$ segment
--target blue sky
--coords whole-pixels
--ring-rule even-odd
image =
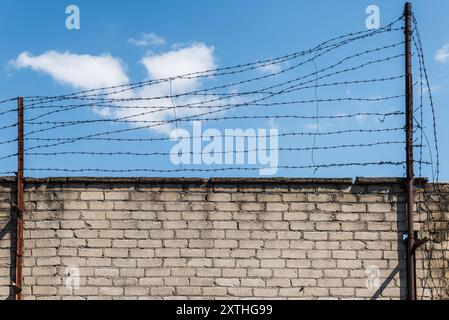
[[[184,60],[179,65],[179,70],[191,71],[196,63],[201,67],[223,67],[272,58],[311,48],[326,40],[343,34],[365,30],[366,6],[373,4],[379,6],[382,26],[397,19],[403,11],[404,1],[299,1],[237,0],[195,1],[22,1],[2,0],[0,4],[0,38],[3,44],[0,54],[0,100],[16,96],[57,95],[96,86],[136,82],[165,75],[170,66],[176,67],[168,57],[182,50]],[[435,101],[440,148],[441,180],[449,180],[449,151],[445,121],[449,116],[448,103],[449,45],[449,3],[445,0],[413,1],[423,40],[430,80]],[[28,156],[26,168],[149,168],[178,169],[167,157],[106,157],[58,156],[54,157]],[[403,161],[403,145],[370,148],[316,151],[314,158],[317,163],[375,162],[384,160]],[[321,177],[364,176],[403,176],[403,167],[385,167],[369,166],[312,170],[278,170],[277,176],[312,176]],[[276,119],[272,120],[248,120],[212,122],[203,125],[223,132],[227,128],[277,128],[279,133],[314,130],[315,120]],[[398,80],[391,83],[381,83],[370,86],[348,86],[319,89],[318,96],[322,98],[337,97],[382,97],[403,94],[403,81]],[[49,151],[113,151],[169,152],[174,142],[122,143],[99,144],[85,142],[54,148]],[[403,110],[403,99],[375,103],[357,102],[323,104],[319,106],[320,115],[399,111]],[[403,118],[392,117],[383,122],[363,117],[354,120],[320,121],[320,132],[354,129],[396,128],[403,125]],[[318,69],[323,68],[351,54],[402,41],[401,33],[397,32],[355,44],[334,54],[317,59]],[[365,79],[402,75],[404,61],[400,58],[364,69],[347,78],[341,77],[332,78],[325,82]],[[380,141],[402,141],[401,132],[387,134],[353,135],[318,137],[316,146],[369,143]],[[76,126],[43,133],[40,137],[73,137],[129,127],[125,125],[103,123],[89,128]],[[300,109],[296,106],[256,111],[243,108],[226,112],[224,116],[292,114],[315,115],[316,104],[306,104]],[[89,62],[74,69],[49,66],[42,61],[51,52],[57,53],[57,59],[77,59],[83,55],[88,58],[101,57],[106,69],[95,69]],[[311,164],[311,152],[280,152],[279,166],[306,166]],[[48,121],[98,119],[101,114],[88,109],[49,117]],[[66,7],[71,4],[78,5],[81,15],[81,30],[66,30]],[[268,80],[257,85],[262,87],[315,71],[314,64],[309,64],[272,82]],[[280,147],[309,147],[312,143],[310,138],[289,137],[278,141]],[[140,130],[120,137],[136,138],[163,137],[168,133],[161,130]],[[209,79],[205,83],[185,84],[187,89],[208,87],[243,79],[239,78]],[[231,176],[257,175],[257,172],[180,173],[175,175],[196,176],[220,175]],[[290,95],[283,100],[301,100],[314,99],[315,92],[301,91]],[[424,107],[426,132],[432,139],[430,106],[426,103]],[[378,55],[367,56],[371,60],[402,53],[400,46]],[[1,160],[2,171],[14,171],[14,159]],[[0,146],[0,155],[7,155],[14,152],[14,144],[4,145]],[[1,127],[14,121],[14,115],[10,114],[0,118]],[[30,172],[26,175],[68,175],[60,172]],[[14,130],[2,130],[2,141],[14,136]],[[208,166],[184,166],[184,168],[220,168],[220,165]],[[241,91],[255,89],[249,85],[231,89]],[[180,127],[191,131],[191,123],[179,123]],[[108,78],[98,76],[105,70],[111,72]],[[422,175],[431,176],[430,168],[426,166]],[[353,66],[368,60],[356,59]],[[415,81],[420,70],[415,69]],[[27,142],[27,146],[34,146],[33,142]],[[105,175],[93,172],[88,175]],[[176,90],[182,91],[181,83]],[[1,108],[12,107],[4,104]],[[64,62],[63,67],[71,65]]]

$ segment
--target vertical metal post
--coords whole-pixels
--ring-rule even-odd
[[[17,179],[17,225],[16,261],[16,273],[15,286],[16,290],[15,296],[16,300],[22,300],[22,278],[23,256],[23,229],[24,221],[23,217],[24,211],[24,111],[23,98],[19,96],[18,101],[18,156]]]
[[[407,280],[408,300],[416,300],[416,271],[415,246],[414,217],[413,211],[414,203],[414,171],[413,148],[413,124],[413,90],[412,67],[412,31],[411,27],[412,11],[412,7],[411,3],[406,3],[404,12],[405,22],[405,38],[406,60],[406,157],[407,171],[406,175],[407,193],[407,202],[406,206],[407,212],[408,229],[407,242]]]

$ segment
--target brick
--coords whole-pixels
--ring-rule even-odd
[[[251,234],[250,231],[244,230],[226,230],[225,233],[225,237],[228,239],[249,239]]]
[[[100,230],[99,232],[99,236],[100,238],[113,239],[120,239],[124,237],[124,231],[120,230]]]
[[[362,213],[366,212],[366,205],[362,204],[343,204],[341,207],[342,212],[355,213]]]
[[[91,210],[111,210],[114,208],[114,204],[112,202],[98,201],[91,201],[88,203],[90,211]]]
[[[150,230],[149,234],[151,239],[170,239],[174,238],[174,232],[171,230]]]
[[[163,240],[164,247],[169,248],[185,248],[188,246],[188,242],[185,238],[184,240]]]
[[[173,212],[182,211],[186,211],[190,210],[190,204],[188,203],[176,202],[178,203],[165,203],[165,205],[164,206],[166,211],[175,211]]]
[[[247,271],[246,269],[238,268],[223,268],[222,272],[222,276],[231,278],[233,277],[242,278],[247,276]]]
[[[281,195],[275,194],[258,194],[257,197],[257,201],[264,202],[281,202]]]
[[[180,253],[179,249],[156,249],[155,252],[155,256],[158,257],[178,257]]]
[[[378,240],[379,238],[379,234],[375,232],[355,232],[354,235],[354,240]]]
[[[284,297],[300,297],[304,296],[304,293],[302,288],[280,288],[279,291],[279,296]]]
[[[307,220],[309,216],[308,213],[302,212],[285,212],[284,215],[284,220],[293,221],[303,221]]]
[[[337,264],[336,261],[330,260],[315,260],[313,261],[312,262],[312,268],[321,269],[331,269],[335,268]]]
[[[378,203],[374,204],[367,204],[368,212],[377,213],[384,213],[391,212],[392,210],[392,206],[389,204],[382,204]]]
[[[247,297],[252,295],[252,289],[248,288],[227,288],[228,295],[232,296],[241,297]]]
[[[221,269],[219,268],[198,268],[196,274],[197,276],[202,277],[220,277],[221,275]]]
[[[63,206],[65,210],[87,210],[87,202],[79,201],[64,201]]]
[[[160,277],[169,276],[170,274],[170,269],[166,268],[151,268],[145,270],[145,276],[148,277]]]
[[[340,279],[318,279],[318,287],[329,288],[338,288],[342,286],[343,285],[343,281]]]
[[[220,287],[236,287],[240,286],[240,280],[237,278],[219,278],[215,279],[215,284]]]
[[[263,247],[264,246],[264,242],[259,240],[241,240],[239,243],[239,247],[243,249],[259,249]],[[286,243],[285,241],[287,249],[289,245],[288,241],[287,240]]]
[[[142,202],[138,204],[140,205],[139,206],[140,210],[145,211],[160,211],[164,209],[164,205],[161,203],[154,203]]]
[[[304,287],[304,296],[311,297],[324,297],[329,298],[329,289],[325,288],[310,287],[306,287],[305,289]]]
[[[360,218],[359,214],[355,213],[341,213],[337,215],[336,215],[335,219],[338,221],[358,221]]]
[[[130,198],[130,196],[128,192],[105,192],[104,194],[105,200],[129,200]]]
[[[32,293],[35,295],[56,295],[57,291],[58,290],[54,287],[50,286],[33,286],[32,289]]]
[[[162,192],[156,196],[156,199],[159,201],[177,201],[181,200],[181,197],[180,193],[166,192]]]
[[[33,249],[32,252],[33,257],[51,257],[56,255],[56,248],[41,248],[39,249]]]
[[[362,262],[359,260],[337,260],[337,267],[343,269],[358,269],[362,267]]]
[[[289,208],[288,204],[280,203],[267,203],[266,206],[266,211],[279,212],[285,212],[289,210]]]
[[[99,292],[100,295],[111,296],[122,296],[124,292],[124,290],[123,288],[115,287],[100,287]]]
[[[139,209],[139,204],[135,202],[125,201],[116,201],[118,202],[114,202],[114,210],[133,211],[138,211]]]
[[[104,252],[104,256],[107,257],[128,257],[128,249],[117,249],[113,248],[115,249],[105,249]]]
[[[316,210],[315,204],[311,203],[291,203],[290,205],[290,209],[291,211],[306,212],[312,212]]]
[[[76,248],[85,247],[86,245],[86,241],[85,239],[81,239],[63,238],[65,239],[61,239],[61,241],[60,246],[63,247]]]
[[[242,211],[262,211],[264,210],[264,206],[262,204],[258,203],[242,203],[241,206],[240,205]]]
[[[211,193],[206,196],[207,201],[216,202],[226,202],[231,201],[231,194],[223,193]]]
[[[332,251],[332,258],[337,259],[356,259],[357,252],[355,251],[335,250],[337,251]]]
[[[274,269],[273,272],[273,277],[278,278],[294,278],[298,277],[298,273],[296,270],[292,269]]]
[[[303,234],[305,240],[316,240],[314,241],[321,240],[327,240],[328,238],[328,233],[326,232],[304,232],[304,236]]]
[[[341,230],[344,231],[361,231],[366,230],[366,223],[362,222],[342,222],[341,225]]]
[[[112,246],[112,241],[109,239],[91,239],[87,240],[87,246],[93,248],[108,248]]]
[[[226,296],[227,294],[227,290],[226,288],[222,288],[218,287],[212,288],[205,287],[204,289],[203,287],[203,295],[208,296]]]
[[[336,212],[340,211],[340,205],[335,203],[320,203],[316,205],[318,211],[327,212]]]
[[[308,201],[311,202],[331,202],[331,199],[329,194],[308,194],[307,197]]]
[[[285,260],[279,259],[262,259],[261,262],[261,267],[264,268],[285,268],[286,263]]]
[[[138,230],[125,230],[124,233],[124,235],[126,239],[145,239],[149,238],[149,234],[148,231]]]
[[[120,230],[129,229],[137,229],[137,221],[132,220],[126,221],[111,221],[111,229],[116,229]]]
[[[157,220],[164,221],[169,221],[182,220],[182,214],[181,212],[171,211],[160,211],[156,213]],[[186,210],[182,210],[180,211],[184,211]]]
[[[255,297],[262,297],[264,298],[269,297],[273,297],[273,298],[278,296],[278,289],[276,288],[254,288],[253,292]]]
[[[42,210],[51,211],[59,210],[61,209],[61,205],[62,203],[55,201],[48,201],[44,202],[40,201],[41,202],[37,202],[37,210]]]
[[[81,200],[104,200],[104,193],[102,192],[81,192],[80,197]]]
[[[330,295],[332,296],[339,297],[343,296],[344,297],[353,297],[355,294],[355,289],[353,288],[331,288],[330,291]]]

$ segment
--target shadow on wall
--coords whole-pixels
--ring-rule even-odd
[[[9,233],[9,255],[10,259],[9,266],[9,278],[10,282],[9,289],[9,294],[6,298],[6,300],[15,300],[15,289],[13,285],[15,279],[15,275],[16,269],[15,271],[16,257],[16,234],[17,218],[16,211],[11,207],[10,214],[10,219],[0,230],[0,241],[3,241]]]
[[[387,195],[387,201],[396,206],[397,235],[396,240],[396,248],[391,247],[391,251],[397,252],[397,258],[398,264],[388,276],[384,279],[379,288],[371,298],[371,300],[377,300],[388,287],[392,284],[393,287],[400,287],[400,300],[407,300],[407,272],[406,249],[406,244],[403,238],[404,235],[407,231],[407,219],[405,199],[403,196],[405,191],[401,190],[393,191],[390,189]],[[385,186],[379,186],[377,187],[371,187],[375,192],[376,190],[380,191],[385,190]],[[396,285],[391,283],[396,280],[400,282]]]

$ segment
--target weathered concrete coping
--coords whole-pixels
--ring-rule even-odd
[[[234,184],[285,184],[289,185],[294,184],[298,184],[345,185],[352,185],[353,181],[352,178],[335,178],[331,179],[325,178],[181,178],[147,177],[124,177],[120,178],[116,177],[49,177],[47,178],[25,178],[25,183],[38,184],[85,183],[106,184],[110,183],[114,184],[121,183],[148,184]],[[0,182],[16,182],[16,177],[0,177]]]
[[[354,182],[355,185],[392,185],[403,184],[406,180],[403,178],[399,178],[379,177],[371,178],[361,177],[357,177]],[[415,185],[422,186],[426,185],[428,183],[428,179],[426,178],[415,178]]]
[[[284,178],[280,177],[274,178],[185,178],[155,177],[48,177],[46,178],[26,178],[24,182],[32,184],[67,184],[74,183],[113,184],[122,183],[145,184],[198,184],[202,185],[215,184],[252,185],[256,184],[311,185],[380,185],[395,185],[404,183],[404,178],[372,177],[374,178],[358,177],[354,180],[351,178]],[[0,183],[10,183],[16,181],[16,177],[0,177]],[[426,185],[428,182],[428,178],[415,178],[415,185]]]

